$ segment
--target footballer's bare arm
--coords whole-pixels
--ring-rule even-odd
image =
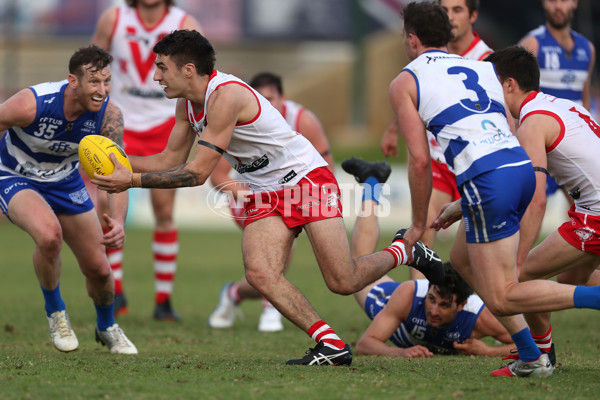
[[[123,147],[124,120],[122,113],[120,109],[110,100],[107,106],[103,122],[101,133],[103,136],[107,137],[113,141]]]

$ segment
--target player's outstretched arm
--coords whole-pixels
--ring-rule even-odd
[[[533,197],[521,221],[519,248],[517,258],[517,265],[520,271],[520,269],[539,234],[546,207],[546,175],[543,171],[547,169],[547,165],[546,148],[557,138],[560,131],[560,125],[553,117],[541,114],[533,114],[523,121],[518,130],[516,135],[521,145],[527,153],[534,167],[538,169],[535,173],[536,177],[536,185]]]
[[[103,235],[102,244],[110,248],[119,248],[124,244],[125,238],[125,222],[128,209],[128,205],[129,197],[127,192],[108,195],[108,207],[109,213],[103,215],[105,224],[110,230]],[[124,125],[123,115],[119,107],[111,101],[107,105],[101,131],[101,135],[107,137],[122,147],[123,143]]]
[[[409,258],[408,263],[412,262],[412,246],[420,240],[427,227],[427,216],[432,187],[431,158],[425,128],[417,109],[417,84],[414,78],[409,72],[403,71],[390,83],[390,100],[399,124],[399,129],[404,139],[408,153],[408,176],[411,196],[412,214],[412,224],[404,236],[404,241]]]
[[[34,94],[29,88],[23,89],[12,96],[0,105],[0,133],[14,126],[23,127],[27,127],[34,121],[36,114],[37,106]]]
[[[134,172],[141,172],[160,171],[170,169],[183,164],[188,160],[191,149],[196,139],[196,135],[191,127],[187,117],[186,106],[186,99],[178,99],[176,107],[176,119],[175,124],[171,132],[165,149],[161,152],[154,155],[144,157],[138,156],[131,156],[130,161]]]

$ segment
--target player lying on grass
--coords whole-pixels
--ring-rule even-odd
[[[510,336],[506,330],[485,306],[483,302],[454,270],[449,263],[444,263],[446,278],[444,284],[434,285],[425,280],[411,280],[404,282],[396,282],[386,276],[355,294],[355,298],[372,322],[357,343],[356,353],[367,355],[383,355],[407,357],[430,357],[436,354],[457,354],[496,356],[508,356],[515,347]],[[504,344],[500,346],[490,346],[480,339],[485,337],[491,337]],[[387,345],[389,339],[395,346]]]
[[[495,356],[504,356],[509,354],[515,347],[508,332],[484,305],[482,301],[447,262],[444,266],[445,272],[445,281],[435,285],[431,284],[426,280],[412,280],[401,283],[394,281],[386,275],[355,294],[355,298],[372,322],[357,344],[356,350],[357,354],[372,355],[385,355],[409,357],[430,357],[436,354],[451,354],[456,353]],[[378,203],[375,198],[364,197],[362,203],[362,210],[356,221],[353,233],[351,247],[354,259],[370,253],[376,248],[379,238],[378,211]],[[368,164],[372,164],[371,171],[378,165],[360,160],[353,159],[342,162],[342,166],[345,171],[353,175],[360,181],[360,174]],[[479,340],[489,335],[505,345],[493,347]],[[387,345],[389,339],[395,346]]]

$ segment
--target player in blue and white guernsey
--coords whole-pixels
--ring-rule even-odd
[[[386,355],[406,357],[430,357],[436,354],[462,354],[496,356],[508,356],[514,346],[509,334],[485,306],[483,302],[451,267],[449,263],[445,263],[446,281],[434,286],[426,280],[410,280],[402,283],[393,281],[386,276],[354,295],[356,299],[372,322],[357,344],[357,354],[372,355]],[[489,346],[480,339],[489,336],[505,344],[498,346]],[[389,339],[395,346],[387,345]]]
[[[507,105],[515,118],[519,118],[520,123],[516,135],[535,166],[537,181],[535,194],[522,222],[518,260],[520,267],[519,281],[545,279],[559,274],[559,282],[584,285],[600,263],[600,167],[600,126],[585,108],[569,100],[557,98],[539,91],[539,72],[537,60],[525,48],[513,46],[494,53],[488,58],[495,66],[503,86]],[[545,178],[548,173],[552,174],[560,185],[564,186],[575,202],[568,213],[568,219],[560,227],[531,250],[539,232],[546,205]],[[542,350],[549,351],[553,348],[550,321],[550,313],[525,315],[536,342]],[[598,301],[599,286],[591,287],[577,286],[575,307],[585,307]]]
[[[413,3],[404,7],[403,46],[411,61],[390,85],[390,99],[408,150],[409,184],[411,190],[412,224],[403,236],[407,252],[421,237],[426,228],[427,208],[432,188],[431,164],[426,129],[433,133],[444,152],[448,166],[454,170],[461,199],[463,221],[458,230],[451,254],[451,263],[478,294],[511,335],[521,356],[516,369],[519,376],[550,376],[553,369],[547,354],[542,354],[532,338],[521,312],[544,311],[573,307],[573,287],[548,281],[516,282],[516,260],[519,223],[535,190],[535,174],[529,158],[510,131],[506,115],[502,88],[491,64],[467,59],[446,53],[446,46],[451,37],[451,27],[447,15],[439,5],[426,2]],[[555,301],[562,296],[562,302]]]
[[[65,81],[44,83],[23,89],[0,105],[0,131],[9,130],[0,143],[0,208],[13,223],[28,233],[35,242],[33,264],[42,291],[53,344],[60,351],[69,352],[77,349],[78,341],[70,323],[60,291],[61,251],[63,239],[73,252],[86,279],[86,286],[95,306],[97,315],[96,340],[107,346],[112,353],[137,354],[137,350],[115,322],[113,314],[114,281],[104,248],[120,246],[125,241],[124,226],[127,207],[127,195],[111,195],[113,216],[104,215],[105,222],[110,229],[104,236],[78,169],[78,144],[85,135],[99,134],[121,143],[123,131],[123,119],[120,110],[109,101],[111,55],[98,47],[90,46],[77,50],[70,59],[68,77]]]
[[[479,0],[436,0],[448,15],[449,21],[452,26],[452,38],[447,47],[449,53],[459,55],[465,58],[476,60],[482,60],[493,51],[479,36],[473,29],[478,17]],[[430,155],[432,159],[432,183],[433,187],[429,205],[428,215],[431,223],[443,205],[460,198],[456,185],[456,178],[453,172],[447,166],[443,152],[432,134],[428,132]],[[381,139],[382,147],[387,145],[396,146],[398,139],[398,124],[395,117]],[[427,228],[421,239],[425,245],[433,248],[435,243],[435,230]],[[411,279],[422,279],[423,275],[411,268],[410,273]]]
[[[577,0],[542,0],[542,4],[546,18],[546,23],[531,31],[518,43],[532,52],[537,58],[540,68],[540,90],[545,93],[556,97],[570,100],[584,106],[587,110],[591,110],[590,89],[592,73],[595,62],[595,49],[593,43],[582,35],[572,30],[571,25],[577,5]],[[554,194],[560,187],[551,175],[547,176],[546,195]],[[573,199],[567,198],[571,203]]]
[[[284,275],[284,266],[295,237],[304,229],[307,233],[326,284],[334,293],[351,294],[379,278],[396,266],[417,259],[416,265],[432,280],[443,278],[442,262],[437,255],[420,246],[415,251],[416,257],[406,255],[401,242],[396,242],[382,251],[352,260],[341,208],[339,187],[325,160],[306,138],[292,130],[281,114],[260,94],[238,78],[215,70],[215,52],[209,41],[198,32],[179,30],[167,35],[154,47],[156,68],[154,79],[160,83],[168,98],[179,98],[176,109],[176,122],[165,150],[157,155],[146,157],[131,157],[134,174],[119,164],[110,176],[96,176],[93,181],[102,191],[119,192],[133,187],[166,188],[203,185],[223,155],[253,192],[247,197],[242,247],[247,280],[286,317],[313,338],[317,344],[303,358],[288,360],[287,364],[316,365],[351,365],[352,350],[316,312],[304,296]],[[188,162],[189,152],[197,141],[195,157]]]
[[[571,25],[577,5],[577,0],[542,0],[542,4],[546,18],[546,23],[531,31],[518,43],[532,52],[537,58],[540,68],[540,87],[541,91],[559,98],[567,99],[582,105],[590,111],[590,86],[592,73],[595,61],[595,49],[591,41],[571,29]]]

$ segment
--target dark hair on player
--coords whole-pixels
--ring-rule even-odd
[[[99,71],[110,65],[114,58],[105,50],[95,45],[90,45],[90,46],[79,48],[71,57],[69,63],[69,72],[79,78],[83,77],[85,72],[84,70],[84,66],[91,64],[91,67],[87,68],[92,72]]]
[[[211,43],[201,34],[194,30],[176,30],[165,36],[153,47],[153,51],[157,54],[169,56],[174,61],[178,68],[182,68],[186,64],[191,63],[195,65],[198,74],[203,75],[209,75],[213,72],[216,58],[214,49]]]
[[[282,81],[281,77],[270,72],[260,72],[253,77],[250,82],[250,86],[255,89],[262,88],[268,86],[275,86],[279,94],[282,95],[283,91]]]
[[[424,46],[429,47],[445,47],[452,38],[452,27],[446,13],[440,5],[426,1],[417,3],[415,2],[409,3],[403,10],[404,30],[407,35],[412,33],[416,35]]]
[[[460,304],[466,300],[473,292],[473,290],[456,271],[449,262],[443,263],[445,274],[445,278],[443,284],[437,285],[433,285],[439,296],[443,298],[450,298],[454,295],[456,296],[455,300],[456,304]]]
[[[130,7],[137,7],[138,0],[126,0],[126,4]],[[173,6],[175,5],[175,1],[173,0],[166,0],[167,5],[169,6]]]
[[[469,16],[473,14],[473,12],[478,11],[480,3],[479,0],[465,0],[465,4],[469,12]],[[443,0],[437,0],[437,4],[440,4],[441,6],[441,1]]]
[[[517,45],[513,45],[504,49],[496,51],[487,56],[483,61],[488,61],[493,63],[497,74],[502,83],[509,78],[515,79],[521,89],[526,92],[531,91],[539,91],[540,74],[538,61],[534,55],[523,47]]]

